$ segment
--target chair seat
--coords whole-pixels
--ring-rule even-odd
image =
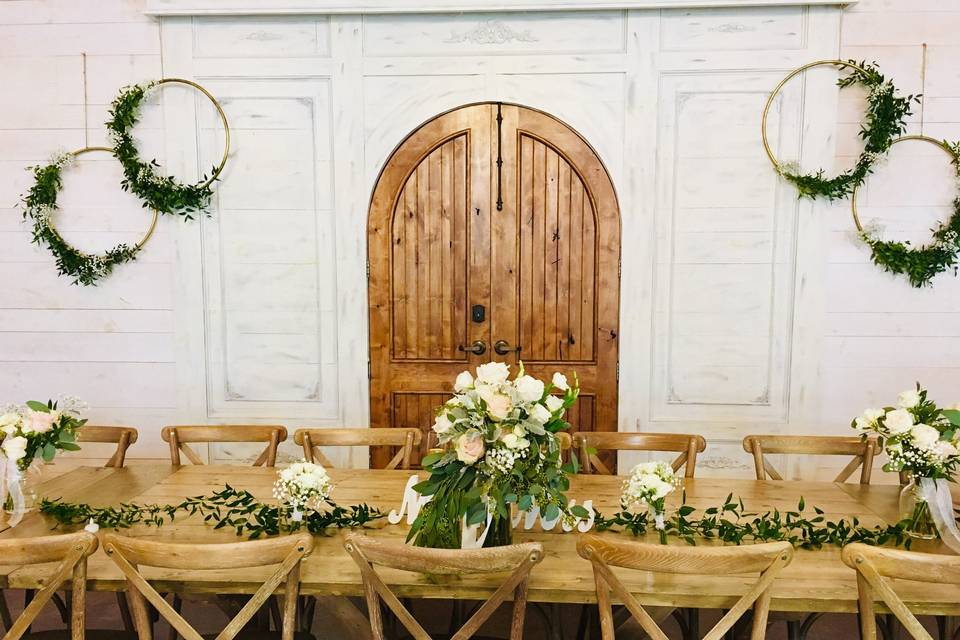
[[[84,633],[85,635],[85,640],[138,640],[137,633],[122,630],[108,629],[86,629]],[[71,640],[71,629],[57,629],[29,633],[22,636],[23,640]]]
[[[283,634],[279,631],[271,631],[251,629],[242,631],[235,637],[235,640],[280,640]],[[294,640],[316,640],[315,636],[308,632],[298,631],[294,631]],[[215,640],[218,634],[204,634],[203,637],[207,640]]]

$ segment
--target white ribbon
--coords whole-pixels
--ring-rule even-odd
[[[0,507],[5,506],[9,495],[13,507],[7,524],[11,527],[16,526],[22,519],[26,509],[25,498],[22,489],[23,476],[18,467],[17,462],[0,455]]]
[[[954,514],[952,497],[948,481],[945,479],[919,478],[919,498],[927,502],[938,531],[943,542],[955,553],[960,554],[960,530],[957,526]]]
[[[665,529],[665,517],[664,512],[658,510],[655,514],[655,527],[657,530],[661,530]]]

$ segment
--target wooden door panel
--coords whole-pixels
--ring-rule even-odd
[[[468,317],[466,307],[467,283],[467,229],[469,218],[467,211],[467,135],[465,131],[444,142],[423,159],[408,178],[397,200],[392,222],[392,310],[393,360],[453,360],[465,362],[468,355],[457,347],[466,343]]]
[[[518,234],[520,238],[519,276],[519,341],[524,362],[559,362],[594,361],[595,306],[594,301],[597,243],[595,211],[575,168],[551,146],[526,134],[521,134],[519,174],[521,207]]]
[[[521,358],[530,374],[548,380],[555,370],[578,373],[582,390],[581,401],[568,417],[575,430],[616,430],[619,275],[619,212],[612,184],[597,155],[575,131],[548,115],[527,108],[493,103],[467,106],[439,116],[413,132],[393,153],[379,178],[370,204],[369,234],[371,426],[417,427],[429,432],[435,410],[451,393],[453,380],[460,371],[494,360],[516,365]],[[479,339],[487,345],[482,356],[461,350]],[[389,460],[389,452],[372,451],[371,462],[376,467]],[[497,340],[521,352],[494,353]],[[484,307],[480,322],[470,318],[474,304]]]

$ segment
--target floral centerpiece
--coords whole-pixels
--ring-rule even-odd
[[[537,507],[544,519],[587,517],[588,513],[582,506],[569,507],[564,493],[570,485],[565,474],[576,471],[575,457],[567,464],[562,463],[560,443],[556,434],[570,427],[563,416],[578,398],[579,388],[575,375],[572,387],[563,373],[555,373],[548,384],[525,374],[522,362],[514,379],[509,381],[509,364],[493,362],[477,367],[475,377],[466,371],[457,376],[454,386],[455,396],[438,408],[433,429],[443,450],[424,457],[423,464],[431,476],[414,487],[421,495],[432,497],[420,511],[407,536],[423,547],[456,548],[461,547],[463,526],[487,524],[483,546],[509,545],[512,538],[512,508],[527,512]]]
[[[665,519],[665,497],[675,489],[677,480],[671,465],[663,461],[657,461],[637,464],[633,469],[628,479],[624,482],[621,497],[621,509],[628,510],[631,506],[641,503],[646,504],[649,511],[653,511],[655,527],[658,530],[661,544],[666,544],[667,537]]]
[[[17,524],[25,511],[31,508],[35,495],[25,486],[28,470],[37,468],[32,464],[39,458],[46,462],[52,461],[59,450],[75,451],[81,449],[76,443],[76,431],[87,421],[78,417],[86,405],[74,398],[64,398],[59,402],[49,401],[45,403],[30,400],[25,406],[7,406],[0,417],[0,502],[12,516],[10,522],[11,526]]]
[[[874,433],[889,458],[883,467],[885,471],[906,472],[911,480],[903,489],[900,502],[902,523],[907,532],[916,537],[931,538],[937,535],[936,514],[931,509],[931,504],[944,498],[949,502],[950,492],[946,482],[952,479],[960,460],[960,410],[940,408],[928,398],[928,393],[918,383],[916,389],[904,391],[899,395],[898,406],[866,410],[852,422],[852,427],[866,437]],[[948,518],[953,519],[951,506]]]
[[[291,521],[298,522],[303,521],[304,511],[319,511],[327,503],[332,487],[330,477],[323,466],[307,462],[299,462],[281,470],[273,487],[273,495],[284,508]]]

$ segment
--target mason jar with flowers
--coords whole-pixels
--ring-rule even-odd
[[[81,449],[76,443],[76,431],[87,422],[79,417],[86,405],[76,398],[68,397],[57,402],[51,401],[44,403],[31,400],[21,407],[12,405],[5,408],[0,416],[0,502],[10,516],[9,525],[16,525],[36,500],[36,481],[39,475],[39,460],[51,462],[59,450],[75,451]]]
[[[868,409],[852,421],[852,427],[866,438],[874,433],[888,458],[883,470],[905,474],[909,478],[900,495],[901,525],[906,533],[917,538],[936,538],[939,534],[937,520],[943,508],[936,505],[949,505],[950,513],[943,517],[953,518],[949,484],[960,461],[960,412],[957,408],[941,409],[928,396],[928,391],[917,384],[916,388],[899,393],[897,406]]]
[[[454,384],[454,396],[438,409],[433,427],[442,450],[424,457],[423,465],[431,477],[415,486],[416,491],[431,498],[421,509],[407,537],[420,547],[461,548],[463,528],[486,524],[483,546],[498,546],[512,543],[512,510],[529,511],[536,506],[544,519],[587,517],[588,513],[582,506],[569,507],[564,493],[569,487],[567,473],[576,471],[576,460],[563,464],[558,433],[570,427],[563,417],[577,399],[580,390],[574,374],[572,385],[564,374],[556,372],[548,384],[526,374],[522,362],[515,377],[511,381],[509,364],[494,362],[478,366],[474,375],[467,370],[458,375]]]

